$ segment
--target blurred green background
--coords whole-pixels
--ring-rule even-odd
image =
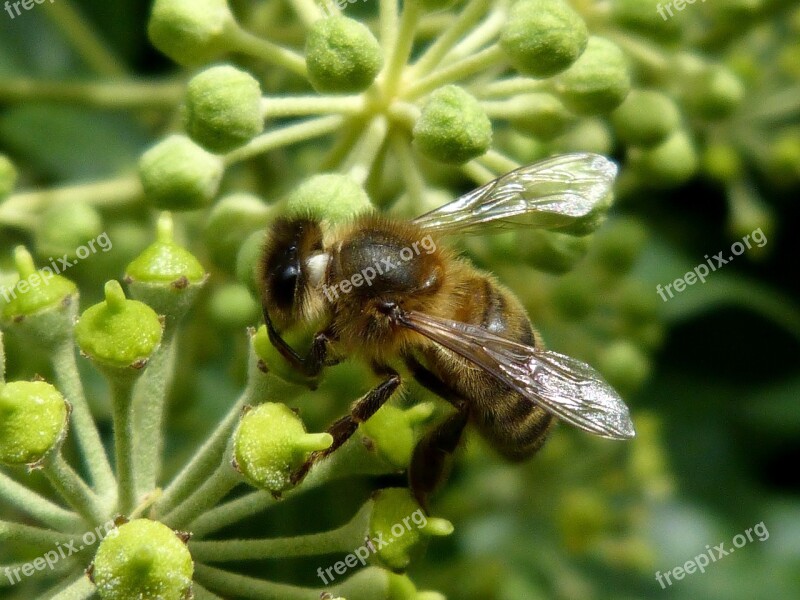
[[[523,465],[506,465],[474,435],[460,454],[450,482],[433,502],[432,512],[455,523],[454,535],[433,541],[409,572],[419,586],[439,590],[454,600],[686,598],[719,599],[800,598],[800,329],[797,224],[800,220],[800,14],[797,2],[711,2],[688,6],[674,26],[691,32],[662,44],[669,56],[696,53],[731,67],[743,83],[744,97],[732,113],[710,122],[688,112],[683,117],[695,147],[694,156],[672,155],[669,160],[695,162],[686,175],[663,182],[636,165],[636,150],[625,145],[603,118],[605,151],[623,166],[616,204],[608,221],[564,269],[538,269],[537,257],[502,259],[513,239],[469,240],[463,249],[520,295],[549,346],[593,363],[625,394],[640,436],[625,445],[594,439],[560,426],[540,454]],[[149,44],[146,33],[149,2],[84,0],[71,2],[124,66],[123,73],[88,65],[69,37],[79,32],[67,17],[38,4],[15,19],[0,11],[0,150],[18,166],[21,192],[133,174],[141,152],[179,123],[180,90],[192,71],[179,69]],[[184,241],[212,272],[211,282],[182,333],[177,381],[171,400],[167,466],[173,473],[218,420],[242,384],[246,346],[243,326],[257,323],[257,305],[236,285],[232,266],[212,266],[203,236],[207,211],[181,214]],[[79,264],[67,274],[80,285],[82,308],[99,299],[106,279],[120,278],[126,264],[152,239],[154,211],[141,202],[97,204],[101,222],[75,235],[84,240],[106,230],[115,248]],[[332,528],[350,517],[372,489],[380,485],[402,485],[402,476],[334,483],[230,531],[232,535],[290,535]],[[251,190],[272,201],[314,170],[317,149],[310,145],[267,154],[226,175],[224,191]],[[370,384],[364,370],[348,365],[334,369],[318,394],[289,387],[290,404],[300,407],[311,431],[323,428]],[[67,98],[59,84],[91,80],[156,82],[168,100],[129,110],[90,106]],[[671,282],[759,227],[768,243],[747,251],[666,303],[655,288]],[[770,533],[663,590],[655,577],[724,542],[729,549],[735,536],[761,522]],[[47,236],[37,222],[0,221],[0,270],[11,281],[11,248],[23,242],[45,259]],[[316,561],[288,560],[236,565],[242,572],[315,586]],[[8,378],[25,378],[48,371],[47,361],[10,338],[7,342]],[[105,435],[111,434],[99,375],[87,367],[83,373]],[[514,126],[504,122],[495,128],[495,141],[511,155],[524,144]],[[576,131],[548,149],[580,150],[593,130]],[[233,2],[235,9],[256,23],[267,2]],[[455,192],[469,190],[474,184],[448,171],[438,184]],[[270,91],[285,89],[276,68],[255,69]],[[672,95],[672,83],[639,73],[638,81]],[[354,6],[352,14],[375,14],[367,2]],[[57,228],[72,210],[52,217]],[[2,589],[0,597],[16,598],[14,589]],[[542,152],[526,146],[516,156]],[[534,244],[524,251],[534,256],[542,248]],[[57,86],[47,100],[45,86]],[[583,11],[593,3],[574,2]]]

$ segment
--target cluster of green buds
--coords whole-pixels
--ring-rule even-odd
[[[15,380],[0,386],[0,463],[41,470],[69,507],[65,509],[19,482],[29,474],[0,475],[0,498],[43,525],[42,529],[13,524],[12,533],[37,545],[124,515],[112,535],[61,570],[69,597],[133,598],[229,595],[234,588],[251,597],[429,599],[401,572],[417,558],[427,536],[449,534],[450,524],[423,513],[403,488],[381,489],[343,528],[304,536],[247,540],[220,539],[225,529],[337,478],[397,474],[406,468],[425,422],[438,411],[426,395],[414,407],[388,403],[296,486],[291,475],[314,453],[324,453],[334,440],[322,430],[357,396],[364,374],[347,365],[333,369],[313,398],[299,388],[310,383],[290,370],[261,327],[231,343],[232,370],[245,384],[239,398],[222,402],[187,369],[261,319],[256,273],[267,224],[284,215],[313,215],[331,226],[378,207],[410,218],[453,199],[458,192],[555,153],[589,151],[619,156],[622,169],[616,195],[631,203],[645,190],[674,188],[701,174],[727,189],[732,232],[747,232],[770,224],[772,212],[741,165],[752,160],[766,179],[779,186],[800,181],[800,149],[796,127],[776,134],[769,125],[792,119],[797,110],[798,47],[783,44],[776,29],[750,34],[750,22],[783,19],[791,32],[800,32],[800,12],[785,1],[693,3],[664,19],[655,0],[612,0],[605,3],[559,0],[417,0],[358,3],[271,0],[245,9],[226,0],[155,0],[148,22],[148,37],[157,50],[191,72],[172,81],[77,91],[97,107],[149,109],[172,124],[138,159],[138,174],[40,192],[17,192],[17,167],[0,155],[0,224],[26,233],[42,268],[22,246],[14,252],[14,272],[1,272],[4,345],[16,357],[35,347],[52,363],[15,361]],[[645,380],[662,334],[655,295],[637,282],[635,264],[649,234],[643,222],[617,218],[600,228],[611,198],[590,219],[558,231],[513,232],[464,243],[463,250],[515,290],[550,343],[597,366],[624,395],[634,392]],[[601,492],[566,490],[567,478],[541,492],[542,506],[559,506],[559,540],[571,550],[597,551],[610,563],[646,553],[636,539],[608,536],[609,529],[632,530],[636,525],[609,521],[612,499],[661,495],[669,488],[658,449],[657,423],[637,423],[640,439],[621,470],[600,480]],[[320,587],[289,586],[219,568],[212,563],[353,552],[367,540],[390,535],[394,542],[369,554],[368,566]],[[226,407],[201,444],[186,465],[165,464],[164,415],[167,397],[177,396],[176,411],[204,402]],[[114,241],[114,254],[92,256],[94,274],[79,263],[68,273],[96,303],[78,314],[78,286],[55,269],[54,257],[72,258],[77,247],[104,232]],[[533,474],[540,478],[586,453],[572,438],[562,438]],[[76,347],[106,380],[109,393],[90,403],[77,366]],[[506,490],[488,476],[460,495],[476,500]],[[115,469],[110,464],[97,420],[112,420]],[[391,532],[413,514],[425,515],[425,526]],[[300,348],[310,332],[288,331],[285,338]],[[756,53],[775,58],[766,73],[753,62]],[[190,351],[178,352],[178,332],[183,321]],[[161,211],[153,242],[147,209]],[[600,452],[597,474],[613,461]],[[466,464],[486,453],[472,446]],[[77,450],[83,468],[69,465]]]

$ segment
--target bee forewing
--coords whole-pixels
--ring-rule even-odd
[[[615,439],[628,439],[634,437],[635,433],[627,406],[609,384],[588,364],[555,352],[536,349],[498,336],[480,327],[459,322],[440,319],[410,310],[398,316],[398,321],[479,366],[508,386],[567,423],[599,436]]]
[[[443,233],[475,233],[488,231],[491,227],[504,228],[539,226],[558,227],[565,217],[572,219],[587,215],[611,190],[617,171],[616,165],[601,155],[589,153],[572,153],[557,156],[514,170],[447,204],[417,218],[413,221],[424,228]]]

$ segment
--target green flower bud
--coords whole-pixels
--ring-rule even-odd
[[[15,250],[14,256],[19,279],[12,289],[4,291],[2,295],[7,301],[2,308],[2,315],[4,320],[18,322],[29,316],[48,311],[57,311],[62,312],[65,307],[76,304],[78,293],[77,288],[73,282],[59,275],[55,275],[51,266],[46,266],[36,271],[31,254],[22,246],[18,246]]]
[[[210,62],[229,50],[230,46],[226,38],[237,25],[226,0],[155,0],[148,25],[148,36],[155,47],[177,63],[184,65],[195,65]]]
[[[139,163],[139,172],[144,190],[149,200],[158,208],[164,210],[188,210],[200,208],[210,203],[216,194],[224,169],[223,161],[219,157],[209,153],[185,136],[179,135],[171,135],[146,151],[141,157]]]
[[[377,546],[375,556],[381,564],[394,571],[401,571],[407,568],[415,554],[421,552],[426,536],[449,536],[453,530],[452,524],[445,519],[428,517],[407,488],[388,488],[377,491],[373,496],[374,505],[370,519],[369,532],[370,539],[382,539],[387,542],[382,548]]]
[[[171,215],[164,213],[159,217],[157,241],[149,246],[127,266],[125,279],[130,285],[131,294],[137,299],[151,306],[160,314],[175,317],[184,314],[195,298],[197,292],[207,279],[207,273],[198,260],[187,250],[173,242]]]
[[[742,159],[736,149],[730,144],[718,142],[709,142],[704,149],[701,162],[704,172],[713,179],[721,183],[726,183],[738,180],[743,171]]]
[[[254,323],[260,318],[261,310],[260,304],[256,302],[248,288],[240,284],[228,284],[217,288],[213,292],[209,301],[208,309],[209,315],[214,322],[221,327],[229,329],[235,329],[245,327]]]
[[[650,374],[650,362],[644,353],[632,343],[626,340],[618,340],[605,347],[599,357],[597,364],[598,369],[612,386],[623,394],[628,393],[638,388]]]
[[[584,275],[568,274],[558,279],[552,291],[552,297],[553,303],[561,315],[570,320],[579,320],[587,317],[597,304],[597,295],[596,284],[589,278]]]
[[[427,402],[418,404],[406,410],[387,404],[382,407],[369,419],[360,425],[361,432],[372,440],[374,449],[391,464],[399,469],[406,468],[409,464],[416,440],[414,433],[414,426],[427,420],[433,413],[435,406]]]
[[[637,146],[651,146],[661,142],[679,127],[681,118],[678,107],[672,99],[658,91],[650,90],[632,90],[625,100],[611,115],[611,119],[618,136],[624,143]]]
[[[253,232],[264,228],[268,218],[269,209],[262,199],[254,195],[242,192],[228,195],[217,201],[208,215],[204,232],[204,240],[210,258],[217,266],[231,270],[235,266],[236,258],[243,241]]]
[[[558,508],[558,524],[566,546],[570,552],[577,553],[585,552],[589,546],[595,543],[609,525],[609,517],[611,510],[605,498],[596,490],[578,489],[572,490],[565,494]]]
[[[437,161],[452,164],[462,164],[485,153],[489,149],[492,139],[492,125],[486,113],[475,98],[457,86],[450,85],[435,90],[430,96],[413,130],[414,143],[424,155]]]
[[[575,122],[575,116],[568,111],[560,100],[551,94],[543,93],[523,94],[512,99],[508,118],[510,122],[516,129],[542,140],[549,140],[561,134],[571,125]]]
[[[162,324],[157,314],[149,307],[141,302],[126,299],[123,290],[117,281],[112,280],[105,284],[105,300],[86,309],[75,326],[75,336],[77,344],[83,352],[100,365],[114,369],[141,368],[160,342],[162,333]]]
[[[254,232],[247,237],[239,250],[236,260],[235,271],[237,280],[248,288],[255,297],[261,297],[260,285],[257,278],[264,246],[265,238],[264,230],[259,230]]]
[[[585,255],[588,249],[588,238],[547,231],[527,231],[523,233],[515,232],[515,237],[517,241],[517,257],[508,257],[511,263],[521,262],[544,272],[559,274],[571,270]]]
[[[82,246],[102,233],[103,229],[102,218],[96,209],[84,202],[77,202],[68,204],[60,203],[52,205],[44,211],[38,220],[34,232],[34,237],[37,254],[43,257],[60,257],[64,255],[70,258],[75,258],[78,247]]]
[[[308,33],[305,50],[309,79],[316,90],[320,92],[339,92],[343,93],[360,92],[370,86],[383,65],[383,58],[380,45],[370,30],[364,25],[356,20],[341,16],[331,16],[316,21],[311,27]]]
[[[612,153],[614,146],[614,139],[611,129],[604,119],[593,117],[582,119],[562,135],[552,140],[550,153],[589,152],[603,155]]]
[[[545,78],[556,74],[568,68],[579,57],[586,47],[588,38],[588,30],[581,16],[562,0],[520,0],[512,5],[508,19],[501,32],[500,44],[513,66],[521,73],[532,77]]]
[[[779,134],[773,142],[768,152],[767,163],[767,170],[770,175],[779,185],[791,185],[800,180],[800,133],[796,130],[791,130],[787,132]]]
[[[303,422],[287,405],[276,403],[264,403],[245,412],[234,435],[234,449],[235,465],[249,482],[256,486],[277,494],[291,487],[290,476],[294,470],[301,466],[311,452],[324,450],[332,444],[334,438],[328,433],[311,434],[306,432]]]
[[[555,82],[555,89],[569,110],[581,115],[603,114],[609,112],[621,104],[629,92],[631,84],[627,60],[621,49],[613,43],[604,38],[594,36],[589,39],[586,49],[577,61],[568,69],[559,75]]]
[[[630,30],[637,32],[649,37],[664,41],[674,40],[680,37],[682,32],[681,25],[681,12],[672,9],[672,16],[667,12],[669,4],[663,0],[612,0],[612,16],[615,22]]]
[[[699,159],[694,144],[685,131],[679,130],[657,146],[636,152],[631,152],[631,161],[637,172],[647,184],[666,187],[675,186],[688,181],[697,171],[699,164]]]
[[[10,194],[13,190],[16,184],[18,173],[16,168],[10,159],[4,155],[0,155],[0,199],[1,199]]]
[[[305,386],[309,384],[309,379],[290,366],[286,360],[272,344],[269,340],[266,327],[262,324],[258,329],[253,339],[253,346],[257,356],[264,364],[270,373],[287,382]],[[308,347],[310,341],[307,333],[294,330],[281,332],[282,337],[294,348]]]
[[[616,219],[598,231],[594,237],[593,243],[594,261],[601,266],[608,272],[618,276],[622,276],[630,271],[647,241],[648,234],[646,228],[637,221],[630,219]]]
[[[261,108],[261,89],[258,81],[246,72],[228,65],[223,65],[206,69],[191,79],[188,85],[184,111],[184,124],[187,132],[196,142],[212,152],[226,152],[244,144],[257,135],[263,130],[264,119]]]
[[[624,286],[620,293],[618,309],[622,317],[631,325],[635,327],[640,327],[657,321],[658,317],[658,305],[660,301],[656,294],[652,293],[652,288],[636,281],[631,281]]]
[[[437,592],[431,591],[417,591],[416,587],[409,577],[403,574],[391,573],[388,573],[388,593],[387,600],[446,600],[445,596]]]
[[[685,90],[687,108],[700,117],[711,120],[723,119],[731,115],[741,103],[744,97],[745,89],[740,79],[730,69],[717,65],[707,69],[696,77],[690,78]]]
[[[92,576],[101,600],[138,600],[145,598],[164,600],[184,600],[190,597],[194,567],[192,559],[185,542],[172,530],[164,524],[146,519],[135,519],[114,529],[100,543],[93,565]]]
[[[345,222],[360,214],[374,209],[368,195],[361,185],[348,175],[338,174],[318,174],[307,179],[293,190],[286,198],[284,214],[291,217],[296,216],[312,217],[333,224]]]
[[[59,443],[65,433],[68,414],[68,404],[55,387],[43,381],[17,381],[8,383],[0,387],[0,463],[11,465],[31,465],[41,462],[47,453]]]

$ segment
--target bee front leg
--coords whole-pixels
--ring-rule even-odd
[[[350,414],[335,421],[326,431],[333,437],[333,442],[330,447],[322,451],[313,452],[305,462],[291,475],[291,483],[296,484],[302,480],[315,463],[327,457],[344,444],[353,434],[357,430],[359,423],[366,421],[390,398],[400,385],[401,377],[392,369],[382,368],[380,374],[388,376],[383,381],[351,405]]]

